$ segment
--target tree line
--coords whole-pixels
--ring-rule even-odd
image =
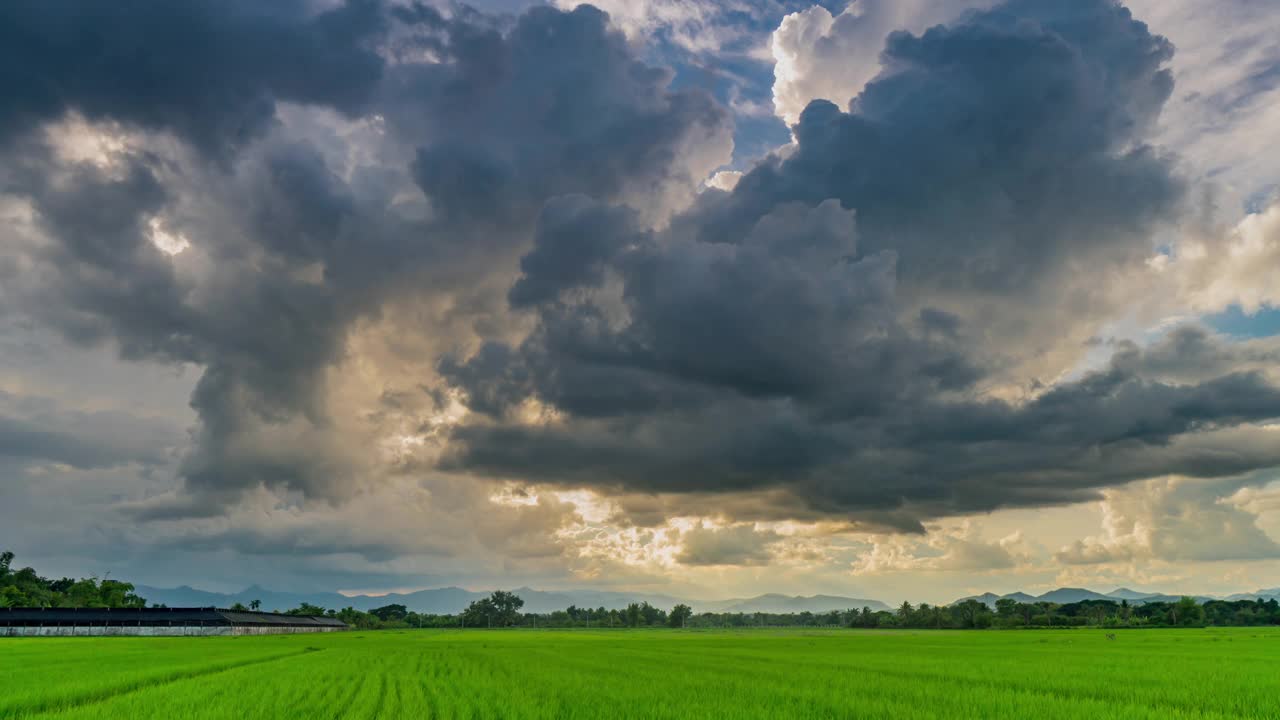
[[[819,627],[943,629],[1003,629],[1061,627],[1172,627],[1280,625],[1280,603],[1275,600],[1211,600],[1201,603],[1188,596],[1177,601],[1131,604],[1127,601],[1089,600],[1065,604],[1046,602],[1022,603],[1006,597],[996,601],[994,609],[972,598],[950,606],[906,603],[891,611],[874,611],[867,607],[819,613],[694,613],[688,605],[678,604],[668,612],[647,602],[632,603],[624,608],[568,608],[547,613],[523,613],[524,600],[513,592],[499,591],[471,603],[463,612],[454,614],[417,613],[398,603],[363,611],[348,607],[338,610],[304,603],[286,614],[334,617],[357,629],[430,628],[641,628],[664,627],[687,628]],[[0,607],[103,608],[147,608],[147,604],[131,583],[105,578],[43,578],[32,567],[13,569],[14,552],[0,552]],[[230,609],[260,611],[261,603],[255,599],[247,606],[237,603]]]
[[[1276,599],[1234,600],[1210,600],[1200,603],[1194,598],[1185,596],[1176,601],[1150,601],[1138,604],[1121,601],[1095,599],[1063,604],[1041,601],[1026,603],[1007,598],[997,599],[994,609],[972,599],[941,609],[923,604],[915,608],[906,602],[894,613],[897,623],[910,627],[929,627],[976,628],[1072,627],[1093,626],[1113,628],[1128,627],[1180,627],[1280,625],[1280,603]]]
[[[15,570],[12,565],[15,556],[13,552],[6,551],[0,554],[0,608],[15,607],[88,608],[146,608],[146,601],[137,595],[133,584],[107,578],[99,579],[95,577],[79,579],[68,578],[54,579],[42,577],[31,566]]]
[[[1009,599],[998,600],[994,609],[974,599],[949,606],[904,603],[893,611],[873,611],[868,607],[827,612],[771,613],[694,613],[688,605],[680,604],[667,611],[645,602],[631,604],[621,609],[572,607],[547,613],[522,613],[523,600],[513,593],[500,591],[472,603],[463,612],[455,614],[416,613],[397,603],[365,612],[347,608],[337,611],[304,605],[289,612],[300,614],[328,614],[361,629],[416,628],[656,628],[844,627],[886,629],[997,629],[1094,627],[1187,627],[1280,625],[1280,603],[1276,599],[1199,602],[1188,596],[1174,602],[1131,604],[1127,601],[1089,600],[1066,604],[1046,602],[1022,603]]]

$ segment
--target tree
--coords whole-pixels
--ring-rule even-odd
[[[687,604],[678,604],[672,608],[668,616],[668,622],[671,627],[685,627],[689,618],[692,616],[692,609]]]
[[[1106,623],[1109,613],[1108,609],[1110,604],[1111,603],[1095,605],[1092,610],[1092,618],[1096,624],[1100,626]]]
[[[235,602],[230,608],[230,610],[239,612],[243,612],[249,610],[246,606],[239,602]]]
[[[287,611],[285,614],[296,616],[322,616],[326,614],[326,609],[320,606],[314,605],[303,601],[298,607]]]
[[[472,602],[462,614],[461,620],[464,627],[492,627],[493,620],[496,610],[490,598],[486,597]]]
[[[1053,621],[1054,613],[1059,606],[1057,603],[1046,601],[1040,601],[1035,604],[1045,613],[1048,625],[1053,625]]]
[[[1011,598],[1001,598],[996,600],[995,604],[996,610],[996,614],[1003,619],[1009,619],[1014,617],[1017,613],[1019,603],[1015,600]]]
[[[899,607],[896,612],[898,618],[901,624],[906,625],[910,623],[914,612],[914,609],[909,601],[905,601]]]
[[[261,600],[255,599],[250,602],[249,606],[251,610],[256,611],[260,610],[261,604]]]
[[[630,603],[624,611],[627,625],[631,627],[639,627],[642,617],[640,604],[634,603]]]
[[[918,607],[917,611],[913,616],[913,625],[922,627],[926,626],[932,622],[934,616],[932,608],[928,603],[921,603]]]
[[[516,624],[519,618],[519,609],[524,606],[524,601],[513,593],[504,591],[495,591],[488,597],[472,602],[464,612],[462,618],[464,626],[479,627],[507,626]]]
[[[948,618],[950,614],[948,609],[940,605],[935,605],[932,612],[934,620],[935,628],[940,629],[942,626],[944,618]]]
[[[1193,597],[1183,596],[1179,601],[1172,606],[1171,611],[1172,624],[1177,625],[1194,625],[1202,623],[1204,615],[1203,610]]]
[[[877,621],[873,613],[868,606],[864,606],[860,614],[859,620],[861,627],[868,628],[872,628],[877,625]]]
[[[960,618],[965,627],[974,628],[983,627],[989,624],[990,609],[983,603],[974,599],[968,599],[955,606],[954,611]]]
[[[1030,603],[1018,603],[1018,610],[1024,621],[1024,625],[1029,627],[1032,623],[1037,605],[1036,604]]]
[[[497,613],[494,622],[504,626],[515,625],[519,618],[519,611],[524,605],[523,599],[513,593],[499,590],[491,594],[490,599]]]
[[[370,613],[359,611],[349,606],[332,614],[351,627],[361,629],[374,629],[380,626],[381,622],[378,618]]]
[[[369,612],[380,620],[386,622],[404,621],[408,614],[407,606],[400,604],[391,604],[386,606],[381,607],[370,610]]]

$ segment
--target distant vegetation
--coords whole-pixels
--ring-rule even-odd
[[[329,614],[359,629],[430,628],[628,628],[683,627],[687,628],[822,627],[940,629],[1000,629],[1093,627],[1180,627],[1280,625],[1280,603],[1276,599],[1198,602],[1189,596],[1174,602],[1150,602],[1132,605],[1127,601],[1089,600],[1061,605],[1049,602],[1023,603],[1007,599],[997,601],[995,610],[976,600],[966,600],[952,606],[904,603],[896,611],[849,610],[824,613],[693,613],[688,605],[677,605],[668,612],[646,603],[633,603],[622,609],[572,607],[550,613],[518,613],[523,603],[515,594],[499,591],[489,597],[472,603],[462,614],[418,614],[397,603],[365,612],[347,608],[337,612],[306,604],[289,612],[300,614]]]
[[[887,613],[878,613],[878,627],[947,628],[963,629],[1097,626],[1104,627],[1241,626],[1280,625],[1280,602],[1273,598],[1266,600],[1211,600],[1201,604],[1189,596],[1174,602],[1150,601],[1132,605],[1126,600],[1119,601],[1094,599],[1064,604],[1041,602],[1026,603],[1004,598],[996,601],[994,610],[978,600],[969,599],[948,607],[904,603],[889,618]]]
[[[284,613],[336,617],[356,629],[452,628],[668,628],[823,627],[941,629],[1002,629],[1064,627],[1175,627],[1280,625],[1280,603],[1275,598],[1250,600],[1210,600],[1203,603],[1186,596],[1175,602],[1149,601],[1139,604],[1097,598],[1062,604],[1044,601],[1021,602],[1007,597],[996,600],[994,609],[976,599],[967,599],[950,606],[904,603],[894,611],[874,611],[868,607],[827,612],[773,613],[712,612],[694,613],[688,605],[678,604],[668,611],[642,601],[620,609],[570,607],[549,613],[520,613],[525,602],[513,592],[499,591],[472,603],[460,614],[417,613],[398,603],[363,611],[348,607],[338,610],[305,603]],[[50,580],[39,576],[32,567],[12,571],[13,552],[0,553],[0,606],[146,608],[146,603],[128,582],[98,578]],[[232,610],[260,610],[262,605],[255,600],[247,606],[236,603]]]
[[[0,608],[13,607],[49,607],[70,608],[85,607],[108,608],[146,608],[146,600],[135,594],[132,583],[108,579],[89,578],[81,579],[63,578],[55,580],[39,576],[33,568],[28,567],[16,570],[12,568],[15,553],[7,552],[0,553]]]

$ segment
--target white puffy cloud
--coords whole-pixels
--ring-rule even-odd
[[[1247,215],[1234,225],[1218,231],[1218,236],[1187,237],[1178,243],[1175,256],[1159,255],[1152,260],[1152,269],[1172,282],[1174,296],[1191,309],[1201,312],[1215,312],[1237,304],[1250,315],[1265,307],[1280,305],[1280,202],[1261,211]]]
[[[1161,122],[1160,145],[1177,148],[1196,175],[1215,184],[1227,200],[1225,217],[1233,217],[1242,203],[1252,203],[1280,187],[1280,158],[1269,148],[1280,129],[1280,46],[1273,41],[1280,31],[1280,16],[1269,3],[1252,0],[1129,0],[1124,3],[1139,18],[1173,42],[1178,51],[1172,62],[1177,90]],[[896,30],[920,31],[958,17],[967,10],[994,6],[991,0],[855,0],[836,16],[820,5],[788,15],[773,34],[771,47],[775,62],[774,100],[776,113],[791,125],[809,101],[820,98],[844,105],[881,70],[880,57],[886,35]]]
[[[1084,538],[1063,548],[1054,556],[1058,561],[1069,564],[1114,563],[1138,563],[1152,560],[1206,562],[1226,560],[1250,560],[1280,558],[1280,545],[1257,525],[1257,515],[1233,496],[1247,481],[1207,481],[1181,477],[1167,477],[1103,491],[1103,534]]]
[[[897,29],[915,32],[956,17],[966,9],[989,7],[994,0],[857,0],[836,16],[821,5],[787,15],[772,36],[771,47],[775,62],[774,111],[789,124],[796,123],[802,110],[812,100],[825,99],[844,106],[881,70],[880,58],[886,36]]]
[[[717,172],[706,181],[705,186],[727,192],[731,192],[743,175],[740,171],[725,170]]]
[[[912,572],[978,572],[1005,571],[1029,564],[1037,555],[1037,549],[1018,531],[994,540],[984,538],[978,523],[970,518],[957,525],[933,527],[924,538],[896,536],[884,536],[873,539],[870,550],[853,563],[853,572],[858,575]]]

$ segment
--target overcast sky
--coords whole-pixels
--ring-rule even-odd
[[[600,7],[493,0],[474,6],[396,0],[89,0],[0,6],[0,546],[47,574],[106,574],[154,585],[381,591],[441,586],[634,589],[703,598],[776,592],[938,602],[974,592],[1078,586],[1221,594],[1280,586],[1280,5],[1266,0],[856,0],[852,3],[781,0],[604,0]]]

